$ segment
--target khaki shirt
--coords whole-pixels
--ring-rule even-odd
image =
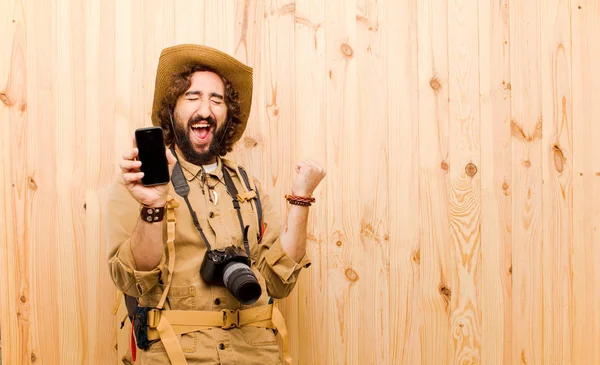
[[[263,208],[263,218],[266,228],[261,241],[257,243],[258,223],[254,205],[247,201],[240,204],[244,225],[249,225],[249,242],[252,259],[255,263],[252,268],[263,290],[262,297],[252,305],[242,305],[225,287],[208,285],[200,278],[199,269],[207,248],[196,228],[184,199],[177,194],[170,183],[170,195],[180,203],[176,209],[175,266],[170,289],[164,309],[183,310],[218,311],[225,309],[243,309],[268,304],[269,297],[284,298],[291,292],[295,285],[301,269],[311,264],[306,256],[298,263],[291,259],[282,248],[280,238],[281,222],[267,193],[258,182],[254,180]],[[168,276],[166,243],[161,263],[153,271],[140,271],[136,269],[130,245],[130,238],[137,224],[150,224],[139,220],[139,202],[132,196],[119,177],[110,189],[108,198],[107,237],[110,247],[108,262],[112,279],[119,290],[138,299],[140,306],[157,306]],[[255,327],[243,327],[230,329],[212,328],[181,335],[179,339],[185,356],[189,364],[283,364],[275,334],[271,329]],[[243,248],[242,234],[237,213],[227,192],[222,173],[222,163],[227,167],[239,192],[246,191],[233,163],[223,159],[218,159],[218,167],[209,175],[208,182],[217,194],[216,204],[209,200],[208,188],[202,189],[200,182],[200,174],[195,178],[201,167],[186,162],[179,156],[182,169],[190,187],[189,200],[197,215],[201,227],[212,248],[222,248],[234,244]],[[170,364],[164,348],[160,341],[153,344],[148,351],[137,350],[137,364]],[[167,243],[166,216],[163,222],[163,240]]]

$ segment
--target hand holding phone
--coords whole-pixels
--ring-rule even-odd
[[[124,155],[120,165],[123,179],[125,185],[139,202],[146,205],[155,207],[162,206],[166,203],[169,188],[170,174],[176,162],[176,160],[170,150],[165,147],[162,128],[158,127],[149,127],[136,130],[133,142],[135,148]]]

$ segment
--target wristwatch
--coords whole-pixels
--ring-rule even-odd
[[[164,219],[165,207],[152,207],[142,204],[140,207],[140,216],[142,220],[151,223],[160,222]]]

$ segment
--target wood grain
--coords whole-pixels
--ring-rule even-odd
[[[481,246],[480,225],[481,203],[481,167],[479,92],[478,22],[477,1],[461,0],[448,1],[448,35],[449,101],[449,132],[450,138],[448,159],[450,180],[449,218],[451,230],[451,245],[456,269],[456,275],[452,284],[452,300],[451,331],[454,349],[453,364],[481,364],[481,298],[478,294],[481,290]]]
[[[230,157],[245,165],[266,187],[283,219],[295,162],[308,157],[323,162],[329,174],[316,193],[317,203],[311,209],[307,250],[314,265],[302,273],[296,290],[282,302],[295,364],[578,364],[600,364],[600,235],[600,146],[597,64],[600,58],[600,1],[368,0],[242,0],[238,1],[196,0],[159,1],[65,0],[23,1],[7,0],[0,3],[0,129],[2,136],[0,207],[0,325],[3,364],[118,363],[126,349],[114,347],[119,336],[127,341],[129,326],[117,332],[124,309],[114,318],[110,312],[118,295],[107,271],[104,220],[106,189],[118,172],[118,160],[132,145],[132,130],[149,124],[156,66],[161,49],[177,43],[199,43],[221,48],[254,68],[253,103],[247,130]]]
[[[420,317],[420,267],[421,257],[419,233],[419,102],[418,86],[417,57],[417,0],[406,2],[388,2],[386,12],[381,15],[386,17],[386,27],[387,69],[385,78],[387,86],[387,100],[386,105],[389,137],[387,141],[388,155],[388,174],[389,274],[389,339],[390,353],[388,363],[406,365],[421,364]]]
[[[479,3],[479,69],[481,132],[481,268],[481,364],[508,365],[512,364],[512,240],[511,197],[512,189],[510,121],[511,117],[510,41],[509,0],[494,2],[483,0]]]
[[[30,194],[28,180],[27,151],[29,146],[27,135],[29,116],[27,109],[28,96],[27,41],[27,21],[22,3],[10,1],[3,4],[0,19],[3,30],[0,45],[4,51],[0,59],[0,119],[2,123],[2,162],[0,172],[3,182],[2,192],[0,202],[3,212],[0,228],[2,234],[0,244],[0,287],[2,294],[0,301],[0,331],[2,335],[3,364],[26,362],[31,345],[29,333],[31,325],[30,292],[31,284],[28,255],[30,249],[28,235]]]
[[[598,160],[600,153],[600,127],[597,122],[600,107],[592,92],[600,87],[600,76],[595,70],[600,53],[600,45],[595,40],[600,34],[600,1],[595,0],[582,3],[571,3],[572,25],[572,77],[573,177],[573,260],[572,268],[573,276],[573,333],[572,364],[588,364],[600,363],[600,321],[600,267],[597,263],[600,258],[600,235],[597,230],[600,225],[600,205],[596,202],[600,201],[600,164]]]
[[[327,159],[328,175],[326,179],[328,198],[328,244],[327,249],[329,294],[327,303],[328,329],[328,350],[326,364],[359,364],[360,324],[365,323],[360,320],[360,287],[362,278],[359,272],[360,254],[358,243],[360,239],[359,224],[360,220],[358,198],[361,191],[358,181],[356,163],[360,160],[359,150],[354,143],[359,140],[359,131],[357,77],[357,67],[355,55],[356,41],[356,5],[354,1],[337,0],[326,2],[326,26],[327,110]]]
[[[513,248],[512,252],[513,299],[513,348],[512,355],[514,364],[541,364],[543,356],[543,294],[541,290],[543,284],[542,251],[543,240],[542,165],[542,127],[543,123],[542,106],[540,47],[540,0],[510,3],[510,45],[512,98],[511,103],[511,137],[513,186],[512,195],[512,209],[513,223],[512,228]]]
[[[296,77],[294,82],[295,96],[295,128],[294,133],[296,144],[293,161],[311,159],[325,165],[327,158],[327,129],[323,127],[327,119],[326,99],[327,95],[325,45],[325,4],[320,1],[298,1],[295,6],[295,50],[296,54],[295,75],[304,75],[313,74],[317,77]],[[298,330],[297,339],[301,340],[298,353],[297,364],[318,364],[328,357],[328,339],[326,335],[329,321],[327,314],[327,306],[322,305],[328,301],[327,248],[327,202],[328,196],[326,190],[322,184],[314,194],[317,201],[310,209],[308,229],[307,253],[311,260],[310,269],[301,274],[298,286]]]
[[[295,101],[296,93],[294,87],[289,87],[295,83],[295,1],[278,1],[272,0],[265,3],[265,29],[262,53],[265,58],[264,81],[264,89],[259,91],[265,94],[264,104],[260,108],[266,108],[265,145],[267,151],[277,151],[277,153],[268,153],[261,162],[263,171],[267,172],[265,183],[275,203],[275,207],[284,221],[287,214],[287,202],[282,197],[290,192],[294,169],[294,154],[296,143],[294,136],[296,105]],[[298,333],[299,319],[299,314],[296,309],[298,305],[298,291],[294,290],[286,299],[280,301],[282,312],[286,320],[288,330],[291,334]],[[296,364],[300,351],[298,338],[294,336],[295,340],[290,343],[291,356]]]
[[[418,33],[419,147],[419,204],[421,248],[420,252],[421,306],[421,365],[447,364],[452,363],[454,356],[451,325],[451,320],[456,301],[455,284],[456,267],[454,263],[449,219],[450,209],[449,192],[450,188],[449,166],[449,90],[447,1],[428,0],[417,2],[418,22]]]
[[[572,357],[572,316],[573,310],[572,267],[573,235],[572,226],[573,186],[573,133],[571,75],[571,26],[569,1],[556,0],[543,3],[540,22],[541,46],[541,72],[543,128],[542,147],[543,175],[543,296],[543,357],[545,363],[569,364]]]
[[[387,108],[388,98],[385,77],[388,66],[386,60],[388,52],[386,41],[387,31],[386,2],[363,0],[356,3],[356,45],[354,55],[358,72],[357,84],[359,128],[356,146],[360,150],[359,171],[370,171],[359,175],[358,186],[371,186],[358,195],[359,211],[360,241],[355,243],[353,249],[357,251],[361,259],[358,266],[358,274],[361,279],[358,284],[359,292],[359,315],[361,319],[361,335],[371,341],[359,341],[359,358],[361,363],[385,364],[390,363],[389,312],[389,286],[390,282],[389,263],[391,259],[389,255],[388,186],[388,137]]]

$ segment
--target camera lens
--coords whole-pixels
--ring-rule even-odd
[[[249,266],[239,262],[231,262],[224,268],[223,275],[223,282],[228,290],[243,304],[251,304],[257,301],[260,297],[262,293],[262,290],[258,281]]]

